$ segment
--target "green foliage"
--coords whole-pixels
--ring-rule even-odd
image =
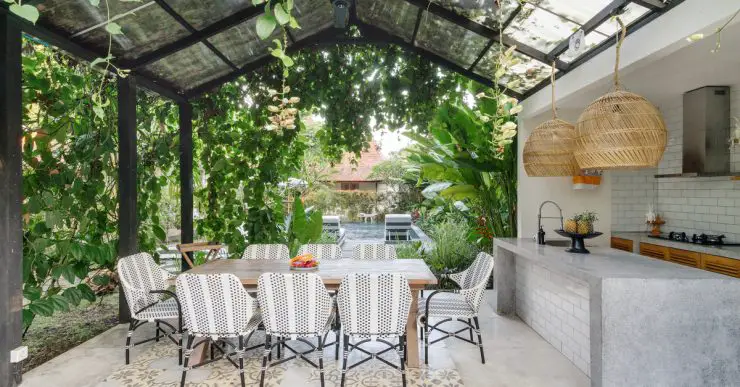
[[[414,241],[412,242],[399,244],[395,245],[396,254],[399,259],[421,259],[425,258],[426,254],[422,247],[422,241]]]
[[[500,237],[514,236],[516,229],[516,147],[509,133],[516,117],[508,113],[516,104],[508,97],[492,98],[479,96],[476,106],[472,108],[455,102],[448,102],[439,109],[430,127],[428,135],[406,134],[418,143],[410,149],[408,158],[419,175],[419,184],[427,186],[423,191],[426,198],[433,199],[438,196],[452,203],[460,201],[484,217],[484,221],[493,236]]]
[[[292,55],[294,65],[286,80],[291,89],[291,95],[300,98],[302,110],[312,112],[323,117],[326,123],[315,135],[328,159],[336,161],[347,151],[359,154],[371,139],[371,132],[374,127],[387,127],[391,129],[403,127],[425,131],[434,110],[446,99],[457,99],[459,93],[456,88],[463,82],[461,77],[440,68],[422,57],[408,53],[396,46],[375,47],[370,45],[356,46],[341,45],[317,50],[304,50]],[[240,84],[249,91],[257,106],[266,106],[270,101],[262,91],[269,89],[281,90],[283,80],[275,75],[282,71],[282,64],[275,62],[239,80]],[[353,30],[348,35],[359,33]]]
[[[322,213],[319,211],[313,211],[309,214],[306,212],[300,196],[296,194],[293,207],[293,214],[288,231],[288,243],[292,257],[296,254],[301,245],[315,242],[321,239],[322,235]]]
[[[97,73],[67,57],[43,47],[25,42],[24,46],[23,69],[24,87],[23,91],[24,123],[22,156],[23,160],[24,220],[23,258],[24,326],[29,326],[36,315],[49,316],[58,311],[65,311],[85,300],[92,301],[97,297],[94,289],[105,288],[115,279],[110,276],[115,267],[117,255],[117,131],[115,106],[107,105],[102,123],[90,98],[101,83],[108,98],[115,98],[114,86]],[[170,141],[177,133],[176,112],[172,105],[142,94],[138,113],[139,158],[138,181],[139,209],[139,239],[142,250],[152,251],[165,237],[159,212],[163,189],[171,179],[177,180],[176,157],[178,143]]]
[[[196,180],[195,198],[201,218],[195,220],[197,232],[204,239],[217,240],[229,246],[230,253],[234,256],[240,255],[247,243],[285,243],[283,225],[284,214],[282,193],[277,185],[300,170],[303,153],[306,146],[294,129],[280,132],[263,130],[269,112],[248,108],[235,101],[243,101],[249,95],[237,84],[223,85],[218,93],[212,93],[195,102],[194,139],[197,161],[200,165],[202,178]],[[240,230],[241,226],[247,232],[246,241]]]
[[[433,226],[428,235],[435,241],[434,247],[426,258],[426,262],[437,275],[447,272],[458,272],[464,270],[472,263],[475,258],[477,251],[476,247],[468,240],[472,230],[466,221],[454,220],[449,219]],[[440,283],[441,287],[445,287],[447,284]]]

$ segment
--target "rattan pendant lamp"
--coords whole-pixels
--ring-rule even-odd
[[[552,100],[552,108],[553,118],[536,127],[526,140],[523,151],[523,162],[526,173],[530,177],[573,176],[578,174],[579,169],[574,156],[574,151],[576,144],[576,134],[575,127],[570,123],[558,118],[555,103],[555,65],[553,61],[551,76]]]
[[[616,61],[614,75],[614,90],[591,103],[580,116],[576,125],[577,139],[575,154],[576,161],[582,169],[631,169],[655,167],[659,164],[667,144],[667,132],[663,116],[654,105],[642,96],[623,90],[619,81],[619,71],[620,49],[626,35],[626,28],[621,19],[617,17],[621,32],[616,48]]]

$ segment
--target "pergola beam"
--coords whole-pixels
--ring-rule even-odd
[[[8,14],[0,13],[0,385],[14,387],[20,382],[20,364],[14,366],[10,364],[10,351],[21,345],[23,297],[22,292],[23,231],[22,214],[22,155],[21,151],[22,125],[22,34],[20,26],[14,22]]]
[[[40,39],[80,59],[90,62],[100,57],[105,57],[106,55],[79,44],[70,39],[67,34],[52,27],[48,26],[34,25],[13,15],[6,9],[4,5],[0,5],[0,16],[7,15],[13,23],[17,23],[23,31]],[[166,98],[176,101],[184,101],[183,96],[175,91],[175,87],[167,81],[133,71],[132,74],[137,76],[140,85]],[[122,68],[128,68],[117,61],[116,65]],[[115,75],[115,69],[109,69],[110,74]]]
[[[118,200],[119,204],[118,217],[118,228],[119,232],[118,251],[118,258],[138,253],[137,218],[137,147],[136,98],[137,86],[135,77],[130,76],[126,78],[118,78],[117,82],[118,90],[118,134],[119,138],[118,161]],[[130,312],[125,299],[122,287],[119,287],[119,323],[128,322],[130,318]]]
[[[663,10],[666,6],[666,4],[659,0],[631,0],[635,3],[644,7],[649,8],[653,10]]]
[[[178,22],[182,26],[192,34],[197,32],[197,30],[168,4],[163,0],[154,0],[161,8]],[[218,57],[225,63],[234,69],[238,69],[238,67],[220,51],[207,40],[203,40],[202,43]]]
[[[591,32],[606,21],[613,16],[613,14],[628,4],[631,0],[613,0],[610,4],[595,15],[580,28],[587,34]],[[553,59],[558,57],[568,49],[569,45],[570,37],[562,41],[547,55],[548,59],[548,64]],[[576,32],[570,36],[573,36]]]
[[[295,52],[308,47],[314,47],[340,45],[360,45],[364,44],[379,45],[387,45],[392,44],[397,45],[410,52],[417,54],[434,63],[449,70],[456,72],[485,85],[493,87],[492,81],[473,72],[440,56],[413,45],[376,27],[358,21],[358,27],[362,28],[366,35],[358,38],[342,36],[338,37],[332,28],[326,29],[299,41],[295,45],[288,47],[288,52]],[[276,59],[271,56],[267,56],[246,65],[241,69],[189,90],[185,94],[188,99],[196,98],[205,93],[225,83],[233,81],[239,77],[272,63]],[[521,98],[521,93],[498,86],[504,88],[506,93],[517,98]]]
[[[193,219],[193,148],[192,125],[192,106],[186,102],[179,104],[179,152],[180,186],[181,243],[192,243],[194,238]],[[189,265],[185,259],[181,257],[181,271],[189,270]]]
[[[505,35],[501,36],[499,31],[473,21],[453,11],[430,0],[403,0],[415,6],[425,10],[450,22],[486,38],[498,41],[507,47],[516,46],[516,51],[542,62],[548,63],[547,54],[540,51],[535,48],[515,40]],[[556,65],[559,69],[563,69],[567,68],[567,64],[558,60]]]
[[[124,63],[124,67],[136,70],[166,57],[186,48],[203,41],[222,32],[241,24],[264,13],[264,4],[251,7],[235,13],[198,31],[183,38],[142,56],[130,62]]]
[[[412,45],[415,45],[416,39],[418,33],[422,18],[424,10],[423,8],[419,8],[417,18],[415,22],[415,26],[413,32],[411,42]]]

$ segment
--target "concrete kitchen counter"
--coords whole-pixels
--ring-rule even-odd
[[[516,314],[588,375],[593,386],[694,385],[734,385],[740,378],[740,312],[740,280],[609,248],[589,247],[591,254],[585,255],[566,253],[563,247],[541,246],[529,239],[495,239],[495,261],[496,311],[500,314]]]
[[[699,245],[690,243],[678,242],[649,237],[645,232],[612,232],[611,235],[613,237],[631,240],[634,242],[633,246],[635,254],[639,252],[639,243],[646,243],[702,253],[725,257],[740,260],[740,246],[713,246]]]

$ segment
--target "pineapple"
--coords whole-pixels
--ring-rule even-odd
[[[578,221],[577,222],[577,233],[582,235],[592,233],[593,231],[593,223],[587,220],[583,219]]]
[[[578,228],[577,225],[578,221],[577,217],[574,217],[565,221],[565,231],[569,233],[576,233]]]
[[[586,234],[593,233],[594,229],[593,224],[598,218],[595,212],[587,211],[580,214],[579,219],[577,223],[577,234]]]

